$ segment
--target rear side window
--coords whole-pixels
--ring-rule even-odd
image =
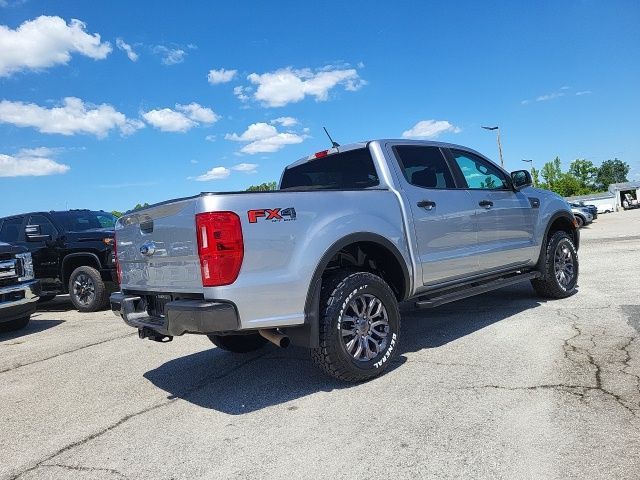
[[[379,180],[370,151],[366,148],[362,148],[345,152],[333,154],[292,167],[286,169],[283,175],[280,189],[362,189],[379,185]]]
[[[21,240],[20,229],[22,225],[23,221],[23,217],[15,217],[11,218],[5,219],[0,228],[0,241],[11,243],[16,241]]]
[[[437,189],[451,189],[456,188],[452,174],[443,155],[438,147],[407,145],[400,145],[393,148],[405,178],[411,184],[422,188]]]

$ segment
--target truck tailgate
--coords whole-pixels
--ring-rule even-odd
[[[169,289],[173,292],[202,293],[202,285],[195,226],[195,207],[198,200],[189,198],[127,214],[120,219],[116,227],[117,254],[122,274],[121,288],[130,290],[162,292]]]

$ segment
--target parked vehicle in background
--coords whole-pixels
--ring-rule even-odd
[[[34,277],[31,255],[25,248],[0,242],[0,331],[17,330],[25,327],[29,322],[31,314],[35,312],[37,302],[40,291],[39,282]]]
[[[587,205],[583,203],[585,202],[578,202],[576,203],[570,203],[571,208],[572,207],[579,208],[586,208],[588,212],[592,215],[593,219],[593,220],[597,219],[598,212],[598,208],[594,205]]]
[[[610,213],[614,212],[614,208],[613,204],[600,204],[598,207],[598,212],[599,214],[604,213]]]
[[[578,223],[578,227],[581,228],[586,225],[590,224],[593,220],[593,216],[587,208],[581,207],[573,207],[572,205],[571,210]]]
[[[623,209],[626,210],[631,209],[640,208],[640,204],[637,199],[636,199],[629,193],[625,193],[624,195],[624,199],[622,202]]]
[[[31,252],[36,279],[40,280],[42,288],[41,301],[49,300],[61,293],[69,293],[72,302],[77,309],[84,312],[90,312],[104,309],[108,304],[108,296],[111,291],[117,290],[117,277],[115,266],[113,247],[113,231],[116,218],[109,213],[101,211],[79,210],[34,212],[0,218],[0,240],[27,248]]]
[[[165,342],[185,333],[205,333],[216,346],[234,352],[254,351],[269,341],[283,347],[291,343],[310,348],[313,361],[328,374],[346,381],[363,381],[384,372],[398,351],[401,332],[398,302],[411,299],[418,308],[429,308],[522,281],[530,281],[539,296],[564,298],[574,293],[578,276],[578,227],[567,203],[556,194],[532,187],[531,175],[525,169],[509,174],[476,151],[457,145],[404,140],[379,140],[332,148],[301,159],[285,169],[277,192],[205,194],[169,201],[124,215],[116,224],[117,259],[122,291],[111,295],[111,309],[144,338]]]

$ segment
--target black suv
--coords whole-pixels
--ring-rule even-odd
[[[56,294],[69,293],[73,303],[78,310],[85,312],[96,311],[107,307],[109,292],[117,289],[117,275],[113,248],[115,217],[109,213],[101,211],[79,210],[64,211],[35,212],[0,218],[0,241],[26,247],[32,254],[35,277],[40,280],[42,291],[40,301],[51,300]]]

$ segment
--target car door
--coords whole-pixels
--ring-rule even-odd
[[[459,189],[445,156],[439,147],[413,144],[386,146],[397,161],[398,176],[406,201],[410,206],[415,236],[415,247],[422,270],[423,285],[433,285],[445,282],[474,273],[478,270],[478,262],[475,253],[477,244],[475,218],[476,210],[467,191],[463,189]]]
[[[510,179],[506,173],[488,160],[474,153],[464,150],[450,149],[449,153],[454,167],[458,169],[457,174],[462,176],[466,184],[467,191],[471,197],[477,212],[479,262],[482,271],[502,270],[531,262],[535,254],[534,231],[534,208],[526,195],[512,188]]]
[[[29,216],[25,229],[25,240],[32,253],[34,267],[35,277],[41,279],[46,283],[54,283],[59,275],[59,249],[57,245],[57,239],[59,232],[47,216],[43,214],[33,214]]]

